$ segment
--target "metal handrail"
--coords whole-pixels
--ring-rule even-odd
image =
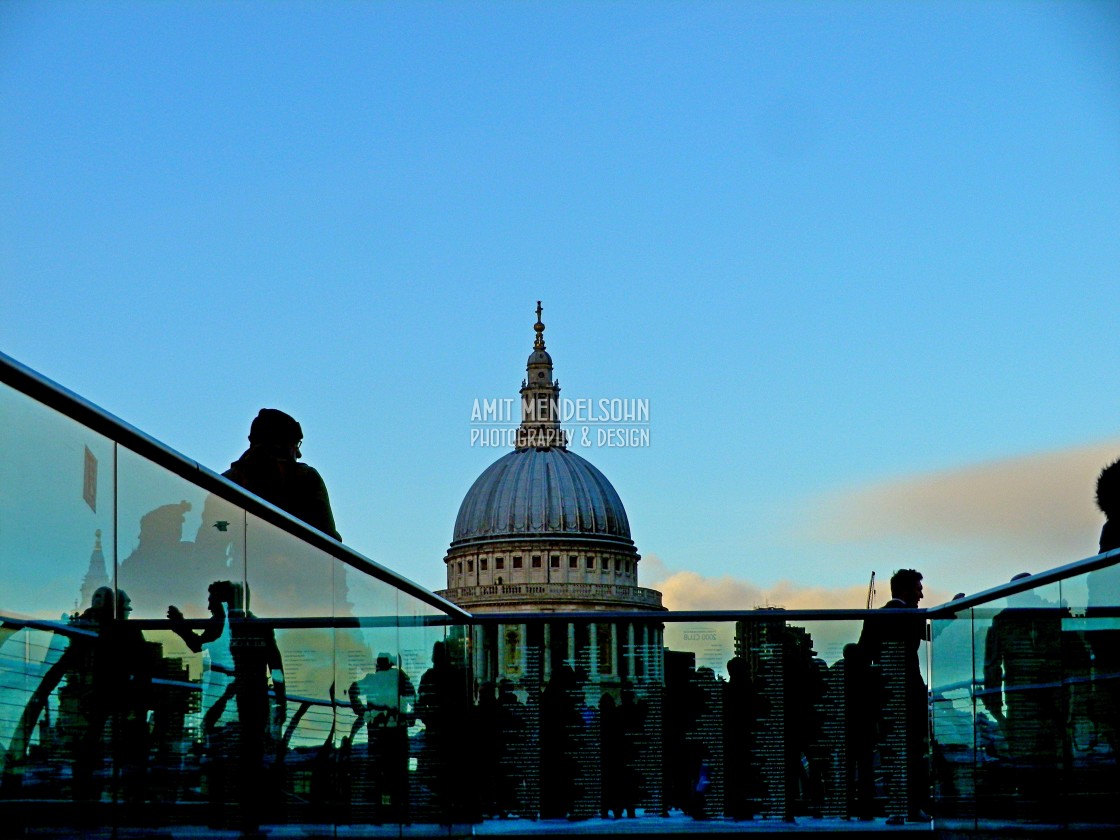
[[[82,425],[122,445],[195,485],[236,505],[367,575],[388,583],[400,590],[452,616],[467,619],[470,614],[456,605],[434,594],[425,588],[366,557],[244,489],[195,461],[190,459],[84,398],[0,352],[0,381]]]
[[[0,352],[0,380],[26,395],[130,449],[201,488],[239,506],[365,574],[388,583],[451,616],[467,621],[525,621],[530,614],[520,613],[475,615],[349,548],[148,435],[73,392]],[[1120,548],[1003,584],[934,607],[894,611],[900,615],[920,613],[931,619],[950,617],[968,608],[979,606],[1008,596],[1120,563]],[[769,614],[797,620],[833,620],[866,618],[866,609],[843,610],[774,610],[658,612],[659,621],[727,620],[737,616],[760,618]],[[634,611],[604,611],[589,613],[546,613],[530,620],[548,620],[563,617],[579,620],[635,619]]]
[[[1106,552],[1016,580],[930,608],[925,611],[931,619],[950,617],[963,610],[982,605],[1022,592],[1109,567],[1120,563],[1120,548]]]

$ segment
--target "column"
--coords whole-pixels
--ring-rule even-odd
[[[588,632],[589,654],[588,658],[589,680],[593,682],[599,682],[599,661],[598,638],[598,625],[593,622],[589,624]]]
[[[631,681],[636,683],[637,679],[637,671],[636,666],[637,656],[634,622],[627,622],[627,645],[626,650],[628,675]]]
[[[542,667],[542,679],[543,683],[547,683],[551,677],[551,664],[552,660],[551,649],[551,622],[545,622],[543,625],[543,649],[542,654],[543,658]]]
[[[497,625],[496,665],[496,671],[495,678],[500,679],[505,676],[505,658],[506,652],[505,625]]]

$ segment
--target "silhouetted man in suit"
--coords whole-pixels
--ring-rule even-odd
[[[928,821],[929,782],[927,765],[928,745],[928,692],[923,679],[918,655],[921,643],[927,638],[926,620],[923,616],[897,620],[867,620],[858,643],[871,662],[883,666],[888,646],[894,646],[902,655],[901,684],[903,691],[907,784],[907,818],[916,821]],[[890,580],[892,598],[881,609],[916,609],[924,596],[921,573],[911,568],[895,571]]]

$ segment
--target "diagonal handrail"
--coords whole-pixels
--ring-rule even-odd
[[[382,565],[368,558],[249,492],[194,460],[190,459],[84,398],[33,370],[0,351],[0,381],[73,420],[131,450],[208,492],[234,504],[363,573],[390,584],[417,599],[450,615],[464,619],[470,618],[468,612]]]

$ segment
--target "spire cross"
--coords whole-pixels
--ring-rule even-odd
[[[534,345],[534,349],[541,350],[545,349],[543,334],[545,326],[541,320],[543,309],[540,301],[538,299],[536,309],[537,321],[534,327],[536,334]]]

